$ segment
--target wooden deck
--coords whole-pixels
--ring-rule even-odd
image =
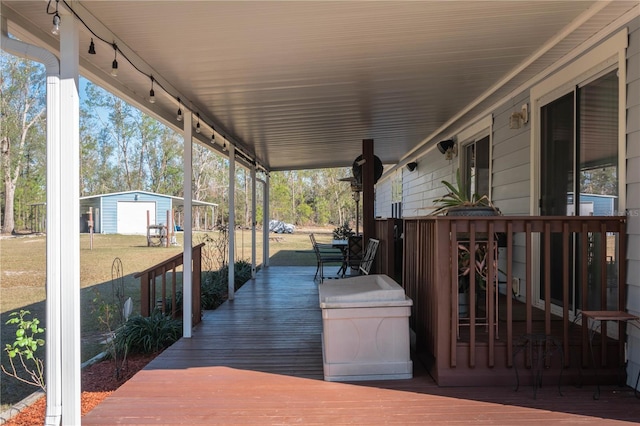
[[[167,350],[82,419],[84,425],[145,424],[267,425],[314,424],[398,425],[471,423],[484,424],[617,424],[640,421],[640,401],[629,388],[603,386],[600,401],[592,400],[593,387],[562,386],[562,397],[554,383],[545,382],[534,400],[531,386],[526,386],[515,392],[512,386],[439,388],[418,362],[414,360],[414,379],[408,380],[347,383],[326,382],[322,380],[321,313],[318,307],[317,285],[313,281],[314,268],[272,267],[258,273],[258,278],[245,284],[236,294],[236,298],[214,311],[206,311],[202,323],[197,326],[191,339],[182,339]]]

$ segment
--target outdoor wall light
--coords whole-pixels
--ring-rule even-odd
[[[509,125],[510,129],[519,129],[524,124],[528,123],[528,104],[524,103],[521,108],[521,111],[517,112],[517,111],[512,113],[509,120]]]
[[[453,139],[448,139],[438,143],[437,146],[441,154],[444,154],[446,159],[449,160],[457,156],[457,145]]]
[[[418,163],[416,162],[410,162],[409,164],[408,162],[406,166],[409,171],[409,172],[413,172],[417,167]]]

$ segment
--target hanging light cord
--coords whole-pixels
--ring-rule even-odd
[[[110,46],[137,71],[151,80],[153,85],[154,84],[178,102],[179,106],[185,103],[181,102],[179,97],[173,94],[163,86],[161,82],[154,78],[152,74],[145,72],[136,65],[120,48],[115,41],[109,41],[99,35],[90,28],[87,24],[65,0],[61,0],[65,6],[86,29],[97,39]],[[267,172],[266,168],[260,165],[249,155],[245,153],[243,149],[234,144],[237,153],[239,154],[250,164],[258,166],[266,172]],[[47,6],[46,13],[49,15],[54,15],[58,13],[58,8],[57,6],[60,0],[55,0],[56,4],[55,10],[51,11],[51,4],[54,0],[49,0]],[[222,136],[223,140],[227,141],[227,136],[219,131],[215,130],[214,125],[209,125],[213,132],[217,132]]]

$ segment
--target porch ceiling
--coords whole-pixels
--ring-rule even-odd
[[[512,92],[638,4],[637,1],[409,1],[371,2],[101,1],[68,2],[87,25],[101,38],[114,42],[139,69],[159,81],[155,88],[157,103],[147,103],[151,79],[137,71],[118,54],[119,74],[116,79],[109,74],[114,55],[113,47],[94,38],[97,55],[87,54],[91,33],[82,27],[80,51],[83,75],[175,127],[182,125],[174,120],[179,96],[187,107],[200,114],[203,134],[197,136],[206,144],[211,138],[210,125],[269,170],[349,166],[361,152],[362,139],[375,139],[374,151],[386,165],[412,160],[417,148],[449,136],[466,120],[487,112],[489,107],[513,96]],[[52,17],[45,13],[46,1],[2,1],[2,15],[8,18],[9,33],[57,52],[59,42],[50,32]]]

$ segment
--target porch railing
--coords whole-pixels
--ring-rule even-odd
[[[461,370],[485,367],[494,371],[513,367],[514,338],[521,334],[539,333],[559,336],[565,354],[580,352],[578,368],[589,366],[588,324],[577,325],[573,322],[575,314],[582,309],[603,310],[625,310],[626,236],[625,217],[530,217],[498,216],[494,217],[431,217],[404,219],[403,285],[407,294],[414,302],[410,325],[415,332],[418,352],[431,354],[431,373],[441,385],[465,382]],[[469,299],[474,302],[477,293],[485,293],[484,313],[471,302],[464,332],[460,334],[460,317],[458,311],[459,244],[474,248],[479,244],[502,248],[486,251],[486,265],[495,265],[486,270],[486,283],[501,283],[507,294],[498,296],[500,286],[486,285],[484,290],[478,290],[476,274],[469,274]],[[605,324],[596,343],[602,348],[597,355],[597,367],[624,365],[624,338],[614,339],[609,337],[624,336],[624,324],[619,324],[616,332],[608,332]],[[514,309],[517,305],[519,317],[519,322],[515,330]],[[568,367],[571,357],[565,356],[563,368]],[[608,350],[613,340],[618,349],[613,351]],[[525,283],[516,288],[511,287],[520,280]]]
[[[385,274],[393,278],[397,281],[401,281],[401,268],[402,262],[401,257],[402,249],[400,237],[402,230],[403,223],[402,219],[393,218],[375,219],[375,236],[380,242],[373,268],[373,272],[379,274]]]
[[[140,311],[142,316],[148,317],[155,308],[164,313],[170,313],[173,318],[180,317],[182,309],[177,298],[178,289],[176,269],[183,264],[183,252],[160,263],[134,275],[134,278],[140,278],[141,307]],[[201,303],[200,299],[201,289],[201,253],[204,242],[192,247],[192,263],[193,267],[192,284],[192,324],[196,326],[201,320]]]

